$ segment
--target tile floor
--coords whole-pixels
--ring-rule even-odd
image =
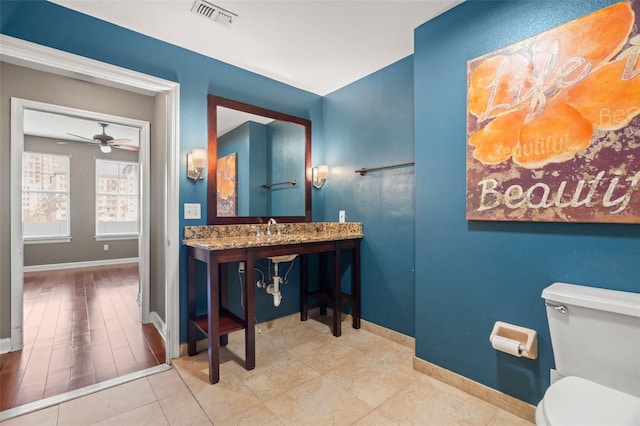
[[[348,323],[343,323],[343,335],[339,338],[333,337],[326,323],[328,317],[270,327],[262,323],[256,342],[256,368],[248,372],[243,367],[243,331],[231,334],[228,347],[222,349],[221,380],[217,385],[209,385],[205,351],[193,357],[185,357],[174,360],[173,369],[6,421],[4,426],[25,425],[77,425],[100,424],[129,425],[450,425],[532,425],[526,421],[412,369],[413,350],[364,330],[353,330]]]

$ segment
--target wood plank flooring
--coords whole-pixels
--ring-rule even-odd
[[[138,304],[136,300],[138,289],[138,265],[136,263],[95,268],[84,268],[24,273],[24,346],[22,350],[0,355],[0,411],[97,383],[157,365],[165,362],[165,342],[152,324],[141,324]]]

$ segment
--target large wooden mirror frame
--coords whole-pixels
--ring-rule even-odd
[[[311,121],[279,112],[208,94],[208,156],[207,223],[212,225],[217,224],[239,224],[266,223],[272,216],[218,216],[217,195],[217,126],[217,107],[222,107],[237,110],[286,122],[295,123],[304,126],[305,144],[304,174],[305,178],[304,187],[304,216],[273,216],[279,222],[311,222]]]

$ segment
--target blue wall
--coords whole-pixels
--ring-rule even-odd
[[[324,187],[317,191],[321,196],[323,208],[319,220],[338,221],[338,210],[345,210],[347,221],[363,223],[365,237],[362,243],[362,316],[366,320],[411,336],[414,332],[414,193],[415,179],[413,166],[368,173],[365,177],[354,172],[359,169],[413,161],[413,57],[408,57],[379,71],[326,96],[324,100],[324,157],[321,162],[330,166],[330,175]],[[314,220],[317,211],[314,205]]]
[[[555,281],[560,281],[640,292],[640,228],[636,225],[594,224],[471,222],[465,220],[466,96],[466,61],[477,57],[567,22],[612,3],[608,1],[561,2],[519,1],[471,1],[462,4],[434,20],[424,24],[415,31],[415,146],[416,168],[416,257],[415,318],[416,356],[535,405],[549,384],[549,370],[554,364],[541,290]],[[513,357],[493,350],[487,339],[496,320],[504,321],[535,329],[539,334],[539,359],[533,360]]]

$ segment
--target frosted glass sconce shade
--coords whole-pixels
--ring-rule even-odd
[[[189,153],[187,155],[187,166],[188,178],[195,180],[203,179],[204,175],[204,171],[206,167],[207,161],[207,151],[204,149],[194,149]]]
[[[329,169],[328,165],[320,165],[313,168],[312,171],[312,183],[314,187],[318,188],[322,188],[328,177],[329,173]]]

